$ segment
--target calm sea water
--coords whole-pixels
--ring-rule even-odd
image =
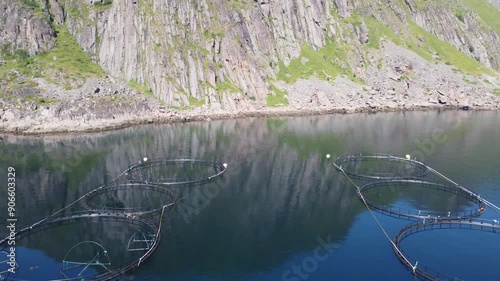
[[[254,118],[169,125],[148,125],[108,132],[72,135],[30,137],[3,135],[0,141],[0,207],[0,235],[7,235],[5,224],[7,217],[6,197],[7,167],[16,168],[16,215],[19,225],[26,225],[58,210],[93,188],[115,177],[130,165],[146,157],[191,158],[216,159],[228,163],[228,170],[222,179],[204,186],[181,191],[186,200],[168,212],[164,221],[160,248],[134,273],[123,280],[250,280],[273,281],[326,280],[415,280],[413,276],[397,260],[389,242],[372,216],[357,198],[354,186],[336,172],[324,155],[366,154],[385,153],[402,156],[411,154],[457,182],[471,189],[500,206],[500,112],[485,112],[448,111],[338,115],[285,118]],[[93,260],[100,248],[88,241],[99,242],[110,255],[96,259],[114,265],[122,263],[137,253],[130,250],[130,238],[137,232],[132,226],[118,223],[91,223],[72,225],[46,230],[17,242],[18,278],[33,280],[60,279],[61,273],[76,275],[78,271],[65,270],[61,261],[77,262]],[[477,231],[457,230],[437,230],[414,234],[403,241],[403,249],[422,264],[463,280],[500,280],[500,235]],[[438,211],[459,210],[470,207],[468,201],[431,190],[396,192],[369,194],[377,199],[410,208],[430,208]],[[163,194],[121,193],[116,197],[133,206],[151,205],[155,208],[171,199]],[[391,238],[410,221],[388,217],[378,213],[374,214]],[[488,209],[483,218],[499,219],[500,215]],[[92,266],[85,274],[103,270],[98,266]],[[0,262],[6,254],[0,252]]]

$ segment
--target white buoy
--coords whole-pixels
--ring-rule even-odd
[[[329,159],[330,159],[331,155],[330,154],[326,154],[326,158]]]
[[[406,159],[410,160],[411,158],[411,157],[408,153],[406,156]]]
[[[145,162],[149,159],[146,157],[144,157],[143,160]]]
[[[223,163],[223,167],[226,168],[227,168],[228,164],[227,163]]]

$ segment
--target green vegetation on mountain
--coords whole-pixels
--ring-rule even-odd
[[[275,95],[269,95],[266,99],[266,106],[271,107],[285,106],[288,105],[288,100],[284,97],[287,95],[287,91],[278,89],[275,85],[272,85],[272,91]]]
[[[498,34],[500,34],[500,13],[499,9],[495,8],[492,4],[485,0],[461,0],[461,4],[466,6],[471,9],[478,14],[481,19],[485,24],[489,26]]]
[[[59,101],[63,108],[57,112],[45,112],[45,116],[76,116],[83,120],[106,118],[121,120],[110,108],[166,113],[165,108],[187,110],[202,107],[208,111],[233,111],[256,110],[266,107],[306,108],[312,111],[339,108],[349,113],[359,106],[375,110],[386,105],[395,110],[430,104],[446,107],[469,103],[478,104],[467,97],[457,97],[466,91],[478,93],[478,99],[486,99],[500,83],[500,31],[500,11],[486,0],[398,0],[389,2],[372,0],[354,1],[310,0],[288,2],[240,0],[223,1],[149,0],[130,2],[106,0],[96,1],[62,0],[55,1],[14,0],[0,3],[0,32],[5,40],[0,40],[0,108],[11,116],[22,112],[24,107],[35,116]],[[449,104],[435,100],[437,88],[447,96]],[[320,90],[329,96],[313,103],[313,95]],[[483,106],[496,106],[496,101],[484,101]],[[315,78],[322,80],[318,84],[307,81]]]
[[[409,20],[408,22],[410,27],[410,30],[414,36],[421,39],[424,46],[431,50],[434,50],[437,54],[445,63],[454,65],[459,69],[473,75],[478,76],[484,73],[492,74],[492,72],[488,69],[479,63],[475,60],[467,56],[461,52],[451,45],[437,38],[413,22],[414,21]]]
[[[402,38],[398,35],[388,26],[372,17],[364,17],[363,20],[369,30],[369,41],[367,45],[368,47],[378,49],[380,48],[380,40],[386,38],[398,45],[403,45]]]
[[[68,89],[81,85],[86,79],[94,77],[101,77],[105,74],[101,67],[93,63],[85,52],[81,48],[65,26],[58,26],[56,29],[57,34],[56,41],[56,47],[49,51],[32,56],[30,56],[26,50],[18,49],[11,53],[9,44],[2,45],[1,54],[6,64],[0,65],[0,77],[15,78],[17,71],[28,77],[37,78],[41,77],[53,83],[64,87]],[[16,88],[15,84],[20,81],[12,79],[5,80],[14,82],[6,86],[8,88]]]
[[[312,77],[316,77],[326,81],[332,81],[339,75],[343,75],[350,78],[352,80],[361,83],[361,81],[354,76],[347,62],[347,53],[350,47],[345,44],[337,44],[333,39],[325,45],[326,46],[316,51],[310,46],[304,43],[301,48],[300,56],[292,60],[287,67],[281,60],[278,65],[280,70],[275,77],[292,85],[298,78],[305,79]]]

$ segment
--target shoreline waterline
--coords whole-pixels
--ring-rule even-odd
[[[151,124],[172,124],[205,121],[247,118],[266,117],[285,117],[310,116],[336,114],[373,113],[394,112],[438,111],[496,111],[500,109],[493,106],[489,107],[467,107],[439,105],[414,105],[408,108],[392,107],[385,105],[381,105],[376,107],[369,106],[349,107],[326,107],[310,108],[291,108],[287,107],[275,108],[268,108],[261,110],[221,111],[207,111],[203,112],[201,108],[183,111],[173,111],[143,116],[127,116],[117,120],[105,118],[92,120],[91,122],[80,122],[81,120],[63,120],[29,128],[6,128],[0,123],[0,134],[17,135],[51,135],[77,133],[86,133],[110,131],[131,127],[136,125]]]

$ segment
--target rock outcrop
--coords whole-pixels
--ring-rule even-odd
[[[489,2],[491,2],[496,8],[500,9],[500,0],[489,0]]]
[[[32,55],[48,50],[54,47],[56,34],[50,23],[50,19],[48,17],[48,13],[37,13],[36,10],[45,9],[38,1],[3,1],[0,4],[0,46],[12,52],[16,50],[23,50]]]
[[[55,48],[59,38],[55,32],[68,29],[87,56],[121,87],[136,85],[136,91],[130,89],[124,92],[147,92],[149,108],[178,108],[199,107],[194,112],[215,113],[219,112],[260,111],[274,105],[294,110],[301,109],[322,110],[327,107],[377,108],[381,105],[401,109],[427,105],[487,108],[497,108],[500,79],[500,37],[495,17],[500,15],[495,1],[478,0],[473,3],[463,0],[440,1],[396,0],[377,1],[371,0],[310,0],[306,1],[232,0],[167,1],[153,0],[12,0],[0,5],[0,33],[0,45],[6,47],[4,52],[26,51],[36,59],[36,54]],[[28,63],[28,68],[15,73],[16,81],[32,81],[29,88],[10,87],[9,95],[29,91],[36,96],[47,96],[47,81],[58,86],[52,87],[61,92],[70,87],[52,77],[46,77]],[[19,114],[19,103],[0,96],[2,111]],[[93,107],[84,107],[79,118],[101,114]],[[64,112],[74,112],[66,101],[58,99]],[[78,79],[103,79],[92,73],[88,75],[78,75]],[[311,82],[311,88],[303,87],[316,78],[325,82]],[[6,80],[14,76],[1,71]],[[64,51],[64,44],[59,44],[58,51]],[[141,111],[138,115],[148,115],[147,111]],[[35,107],[33,115],[40,115]]]

